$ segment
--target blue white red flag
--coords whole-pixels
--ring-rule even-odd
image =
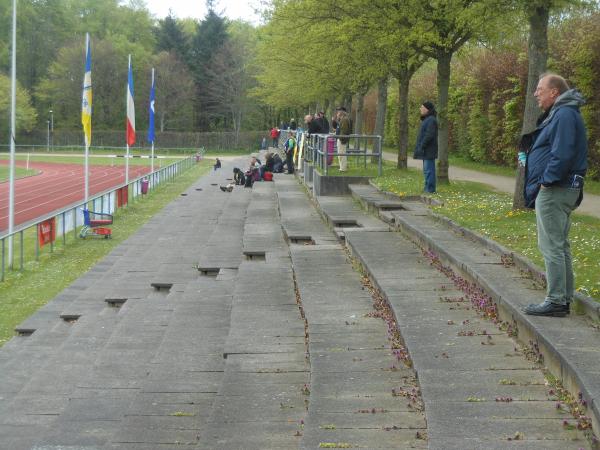
[[[149,108],[149,118],[148,139],[147,137],[148,142],[153,143],[155,139],[155,88],[154,67],[152,70],[152,80],[150,93]]]
[[[131,146],[135,144],[135,117],[134,94],[133,77],[132,72],[131,59],[131,55],[129,55],[128,77],[127,94],[127,110],[126,133],[126,140],[128,145]]]

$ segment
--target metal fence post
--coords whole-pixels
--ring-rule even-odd
[[[1,272],[1,281],[4,281],[5,277],[5,244],[6,240],[4,237],[2,240],[2,253]]]
[[[36,235],[35,244],[35,260],[38,261],[39,261],[40,249],[39,240],[37,236]],[[39,226],[40,225],[36,225],[36,233]]]
[[[22,229],[20,232],[20,269],[22,272],[24,265],[24,232]]]

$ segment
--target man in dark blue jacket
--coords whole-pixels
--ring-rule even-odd
[[[571,212],[579,206],[582,198],[583,183],[587,168],[587,140],[585,126],[578,108],[585,102],[576,90],[570,89],[562,77],[552,74],[546,74],[541,77],[534,95],[544,113],[533,135],[533,143],[527,155],[525,187],[525,200],[528,207],[535,208],[538,233],[538,245],[545,261],[547,285],[546,297],[543,303],[529,305],[523,309],[528,314],[534,315],[562,317],[569,313],[569,304],[573,299],[574,283],[570,246],[568,238]]]
[[[423,170],[425,182],[424,191],[428,193],[436,193],[436,187],[435,159],[438,157],[438,146],[437,137],[438,125],[436,117],[436,112],[433,103],[426,101],[420,106],[420,113],[422,121],[415,148],[413,158],[423,160]]]

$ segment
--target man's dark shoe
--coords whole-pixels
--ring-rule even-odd
[[[568,305],[564,305],[553,303],[547,300],[540,304],[535,304],[529,305],[523,308],[523,310],[526,314],[540,316],[563,317],[567,315],[569,310]]]

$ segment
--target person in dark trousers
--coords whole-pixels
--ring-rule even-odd
[[[428,193],[436,193],[436,180],[435,161],[438,156],[438,138],[437,140],[438,128],[435,107],[430,101],[426,101],[420,106],[421,125],[416,144],[413,158],[423,160],[424,187],[424,191]]]
[[[568,236],[571,224],[570,215],[582,202],[584,178],[587,170],[587,139],[585,126],[579,108],[585,101],[578,91],[570,88],[564,78],[554,74],[545,74],[540,79],[534,94],[540,107],[544,112],[537,127],[533,132],[532,144],[526,159],[524,196],[527,207],[535,208],[538,237],[538,246],[545,262],[547,286],[545,300],[540,304],[531,304],[524,308],[524,312],[531,315],[563,317],[571,311],[569,305],[573,298],[574,290],[574,279],[569,241]]]
[[[216,161],[213,167],[214,172],[215,171],[220,168],[221,168],[221,162],[218,157],[217,159],[216,157]]]
[[[288,133],[288,137],[284,145],[284,149],[286,157],[286,161],[287,171],[288,174],[293,174],[294,172],[293,158],[295,146],[296,146],[296,141],[292,133]]]
[[[244,174],[242,170],[237,167],[233,169],[234,179],[234,183],[237,185],[242,185],[242,187],[245,183],[245,178]]]

